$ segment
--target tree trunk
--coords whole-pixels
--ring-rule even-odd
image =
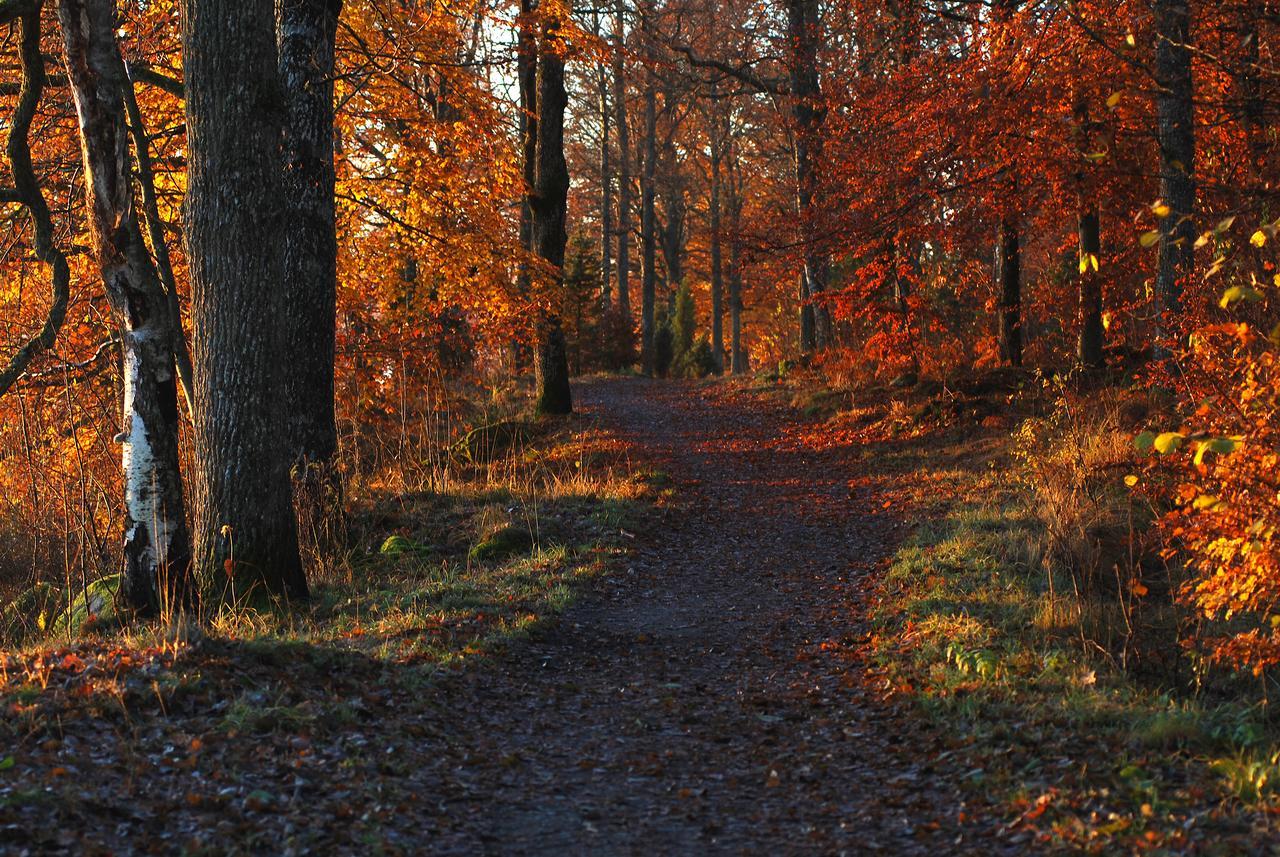
[[[1179,309],[1182,288],[1193,272],[1196,235],[1194,219],[1195,194],[1194,177],[1194,118],[1191,52],[1189,43],[1191,14],[1189,0],[1153,0],[1157,31],[1156,64],[1158,141],[1160,150],[1160,194],[1171,213],[1161,220],[1156,292],[1157,306],[1165,318],[1160,328],[1167,333],[1171,318]]]
[[[58,13],[63,35],[64,55],[80,128],[88,210],[94,250],[108,299],[122,332],[124,364],[123,457],[125,509],[123,594],[129,606],[148,614],[187,607],[191,594],[191,557],[179,463],[179,415],[173,346],[176,337],[169,302],[141,233],[134,197],[124,94],[129,83],[116,39],[115,0],[59,0]]]
[[[1104,366],[1104,340],[1105,334],[1102,318],[1102,280],[1096,265],[1101,253],[1100,215],[1097,207],[1086,205],[1082,199],[1079,205],[1079,261],[1077,358],[1081,365],[1094,370]]]
[[[723,271],[721,215],[721,144],[718,138],[712,141],[709,210],[710,248],[710,282],[712,313],[712,352],[717,373],[722,373],[724,368],[723,341]]]
[[[612,171],[610,153],[610,134],[611,118],[608,95],[609,88],[607,70],[601,61],[597,66],[598,99],[601,130],[599,157],[601,180],[600,218],[601,300],[603,308],[608,311],[612,303],[612,244],[613,236],[612,207]],[[599,29],[597,16],[597,35]]]
[[[1095,150],[1095,133],[1098,124],[1091,120],[1087,98],[1077,96],[1073,113],[1078,137],[1076,156],[1078,165],[1076,174],[1078,225],[1077,345],[1076,351],[1077,361],[1086,368],[1097,369],[1104,367],[1105,330],[1102,319],[1102,300],[1100,211],[1096,199],[1096,185],[1089,162],[1089,154]]]
[[[1018,367],[1022,365],[1021,270],[1019,227],[1015,214],[1006,214],[1001,220],[999,244],[999,277],[1001,292],[999,316],[1000,320],[999,347],[1001,359],[1010,366]]]
[[[641,193],[641,234],[643,255],[642,266],[642,322],[641,329],[642,351],[642,369],[645,375],[653,375],[655,371],[654,339],[655,330],[656,270],[656,221],[655,204],[656,142],[656,91],[650,70],[644,94],[645,104],[645,143]]]
[[[742,342],[742,313],[743,309],[742,288],[742,234],[741,221],[742,199],[736,149],[727,133],[727,175],[729,235],[728,296],[730,316],[730,362],[731,372],[736,375],[746,373],[747,367]]]
[[[564,115],[568,100],[564,80],[564,61],[559,51],[557,27],[552,21],[545,25],[538,51],[537,76],[538,111],[535,179],[530,199],[534,251],[552,267],[562,283],[566,242],[567,195],[570,183],[563,146]],[[552,312],[542,321],[537,368],[539,394],[537,408],[543,414],[568,414],[573,412],[565,338],[558,313]]]
[[[616,277],[618,311],[624,319],[631,320],[631,306],[629,286],[631,227],[631,159],[629,131],[626,106],[626,85],[623,56],[624,44],[624,0],[618,0],[615,7],[615,24],[612,62],[618,157],[618,211]]]
[[[821,236],[816,219],[819,209],[816,198],[820,183],[819,174],[823,149],[823,132],[826,110],[822,94],[818,63],[818,54],[821,35],[817,0],[787,0],[788,33],[792,54],[790,58],[791,93],[795,126],[796,203],[804,255],[800,286],[801,310],[801,348],[805,353],[823,349],[830,343],[830,312],[820,302],[829,278],[830,258],[821,247]]]
[[[537,38],[534,16],[536,7],[535,0],[521,0],[517,36],[517,75],[520,104],[519,127],[522,161],[522,171],[526,192],[519,216],[519,237],[521,248],[533,253],[532,214],[530,202],[536,170],[537,128]],[[529,350],[524,340],[516,339],[512,344],[513,363],[517,373],[527,369],[529,360]],[[522,260],[518,268],[516,289],[519,296],[526,297],[531,293],[531,273],[528,263]]]
[[[667,275],[666,282],[669,301],[674,301],[675,293],[683,283],[684,242],[687,207],[683,189],[678,178],[674,177],[674,155],[668,162],[671,166],[670,171],[664,171],[670,180],[664,183],[665,220],[661,234],[662,252]]]
[[[196,393],[194,555],[198,572],[236,598],[259,586],[294,597],[306,596],[291,495],[289,448],[279,401],[283,393],[280,320],[290,309],[283,302],[281,245],[284,213],[281,153],[283,99],[279,80],[272,0],[184,0],[182,45],[189,160],[186,206],[186,238],[192,285]]]
[[[287,311],[283,314],[285,408],[291,457],[304,468],[315,464],[327,470],[338,450],[335,411],[335,364],[337,255],[336,241],[333,85],[335,42],[341,0],[276,0],[280,79],[284,88],[283,198],[287,203],[283,242],[283,287]]]

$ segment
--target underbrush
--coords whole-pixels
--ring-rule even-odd
[[[400,662],[450,664],[525,634],[567,606],[583,583],[602,571],[642,521],[651,486],[618,455],[618,444],[582,418],[557,422],[525,417],[520,395],[508,390],[485,399],[455,400],[405,421],[394,431],[352,433],[345,446],[343,498],[346,506],[339,532],[304,520],[302,539],[312,592],[308,602],[289,604],[242,592],[220,603],[207,599],[196,617],[127,623],[115,612],[113,576],[84,588],[41,586],[19,589],[7,608],[8,647],[33,652],[88,636],[142,648],[164,639],[175,622],[195,625],[200,633],[227,640],[298,643],[343,649]]]
[[[972,788],[1005,808],[1009,833],[1051,851],[1105,853],[1138,851],[1248,853],[1275,836],[1274,814],[1280,807],[1280,736],[1263,679],[1209,668],[1184,644],[1192,618],[1177,599],[1186,572],[1157,552],[1152,534],[1159,512],[1133,488],[1139,465],[1133,438],[1165,406],[1159,393],[1119,386],[1076,387],[1027,375],[977,395],[955,395],[962,384],[828,391],[808,379],[762,383],[823,422],[815,434],[840,438],[863,457],[886,506],[914,521],[913,533],[901,543],[870,598],[872,668],[889,692],[912,698],[947,737],[950,754],[964,760]],[[983,390],[983,379],[969,379],[968,390]]]

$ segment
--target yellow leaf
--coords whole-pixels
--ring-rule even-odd
[[[1136,39],[1133,33],[1126,34],[1125,42],[1126,46],[1130,48],[1136,48]]]
[[[1161,232],[1158,230],[1152,230],[1141,235],[1139,239],[1140,245],[1144,248],[1150,248],[1156,245],[1161,240]]]
[[[1138,483],[1139,479],[1136,475],[1127,475],[1124,479],[1125,485],[1131,488],[1135,487]]]
[[[1266,243],[1267,237],[1264,231],[1260,229],[1253,234],[1250,239],[1250,244],[1257,248],[1262,248]]]
[[[1122,92],[1117,91],[1108,98],[1106,104],[1108,108],[1113,109],[1118,105],[1122,97]]]
[[[1099,271],[1099,260],[1097,256],[1091,253],[1088,258],[1090,264],[1095,273]]]
[[[1151,207],[1152,212],[1159,218],[1164,218],[1169,216],[1172,211],[1171,207],[1161,200],[1154,203]]]
[[[1153,443],[1155,450],[1162,455],[1178,450],[1182,445],[1185,435],[1177,432],[1165,432],[1156,437]]]

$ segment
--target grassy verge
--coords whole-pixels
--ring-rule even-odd
[[[1168,597],[1178,582],[1156,583],[1150,570],[1105,556],[1112,525],[1101,512],[1085,517],[1081,499],[1061,487],[1076,466],[1103,475],[1086,490],[1138,531],[1149,524],[1123,495],[1124,468],[1101,464],[1098,449],[1131,449],[1102,436],[1117,425],[1078,425],[1077,461],[1026,462],[1025,439],[1064,422],[1052,403],[1030,403],[1017,390],[956,407],[954,397],[881,390],[872,396],[815,394],[800,381],[784,394],[822,421],[824,437],[845,436],[864,459],[882,498],[913,523],[870,597],[872,669],[892,692],[908,699],[946,735],[947,753],[967,771],[967,785],[1005,817],[1009,835],[1038,849],[1068,853],[1260,853],[1277,841],[1280,731],[1254,677],[1204,675],[1179,644],[1178,621],[1187,619]],[[1106,573],[1083,578],[1072,565],[1086,555]],[[1071,524],[1079,527],[1077,552],[1062,547]],[[1078,595],[1084,579],[1094,590]]]

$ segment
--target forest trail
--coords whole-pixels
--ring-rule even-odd
[[[817,451],[790,408],[727,385],[617,379],[584,383],[577,391],[589,424],[619,443],[637,470],[666,474],[672,493],[608,574],[594,579],[562,616],[495,653],[440,670],[387,657],[400,640],[374,635],[352,646],[292,637],[196,636],[189,645],[139,653],[105,638],[2,663],[14,675],[0,747],[0,854],[495,854],[596,855],[1025,853],[1025,845],[961,783],[973,775],[908,700],[889,700],[864,654],[868,632],[860,603],[906,527],[885,504],[899,482],[860,470],[858,450],[834,445]]]
[[[828,652],[854,651],[864,633],[857,605],[863,577],[888,555],[894,530],[846,450],[812,451],[782,439],[797,418],[787,409],[725,386],[609,379],[579,388],[580,406],[629,445],[637,465],[668,473],[676,487],[675,505],[660,526],[643,537],[629,561],[565,614],[555,629],[507,656],[497,668],[457,675],[448,684],[452,710],[468,712],[450,742],[477,764],[454,768],[440,816],[459,824],[440,832],[436,845],[445,851],[550,854],[857,853],[1000,853],[984,825],[958,827],[967,810],[952,773],[933,761],[929,738],[900,707],[888,705],[864,682],[859,658],[828,657]]]

